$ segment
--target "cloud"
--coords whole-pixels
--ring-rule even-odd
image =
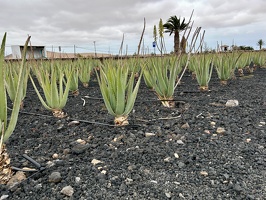
[[[118,51],[123,34],[125,35],[125,41],[134,52],[136,48],[143,28],[143,19],[146,18],[145,45],[151,47],[153,30],[153,26],[158,24],[160,17],[165,23],[170,16],[175,15],[179,17],[188,19],[194,8],[194,27],[199,26],[206,30],[206,35],[205,39],[211,46],[215,46],[217,40],[231,41],[235,38],[240,38],[242,44],[255,45],[254,41],[259,39],[264,36],[266,26],[265,22],[266,14],[264,10],[266,6],[266,1],[262,0],[241,0],[237,1],[227,0],[162,0],[117,0],[109,1],[99,0],[95,1],[79,0],[74,1],[68,0],[37,0],[33,1],[29,0],[14,0],[1,2],[0,13],[0,33],[8,32],[7,44],[11,45],[18,44],[23,44],[28,34],[32,35],[32,43],[36,45],[77,45],[92,46],[94,40],[101,50],[112,48]],[[165,36],[165,40],[169,49],[172,49],[173,37]]]

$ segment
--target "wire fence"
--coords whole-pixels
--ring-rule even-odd
[[[49,52],[65,54],[73,54],[75,55],[82,54],[101,55],[107,54],[110,55],[133,55],[137,53],[137,46],[133,47],[130,47],[127,45],[124,46],[122,51],[120,51],[120,47],[119,45],[105,46],[98,46],[96,44],[92,45],[64,45],[52,45],[44,46],[46,51]],[[141,49],[141,54],[149,54],[154,52],[154,49],[150,46],[145,46],[143,45]],[[12,56],[12,48],[10,48],[14,45],[6,45],[5,50],[5,56]]]

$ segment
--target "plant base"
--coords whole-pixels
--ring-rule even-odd
[[[244,74],[243,69],[240,68],[239,70],[238,68],[238,72],[239,76],[244,76]]]
[[[166,107],[171,108],[175,107],[175,101],[173,101],[173,97],[167,98],[168,99],[164,98],[160,98],[159,96],[159,100],[160,99],[163,106]]]
[[[228,84],[228,81],[226,80],[221,80],[220,83],[220,85],[224,86]]]
[[[65,118],[67,115],[67,113],[65,113],[61,110],[53,110],[55,111],[51,111],[53,112],[53,116],[59,118]]]
[[[208,89],[208,86],[201,86],[200,85],[199,90],[204,92],[208,91],[209,87]]]
[[[84,83],[86,82],[82,83],[83,85],[83,87],[88,88],[89,84],[90,83]]]
[[[74,91],[71,91],[71,94],[75,96],[78,96],[79,94],[79,90],[78,89]]]
[[[0,184],[5,184],[9,181],[12,176],[13,173],[12,172],[10,164],[10,159],[8,154],[7,153],[5,145],[3,144],[4,145],[0,146]]]
[[[118,116],[120,117],[115,117],[114,122],[116,126],[124,126],[129,124],[128,119],[128,117],[126,116]]]

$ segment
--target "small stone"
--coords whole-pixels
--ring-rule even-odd
[[[2,195],[0,198],[0,200],[4,200],[8,198],[10,196],[8,195]]]
[[[108,172],[106,170],[102,170],[101,172],[102,174],[106,174]]]
[[[164,159],[164,162],[170,162],[171,158],[172,157],[168,157]]]
[[[247,138],[246,141],[248,143],[252,140],[249,138]]]
[[[62,124],[59,124],[57,130],[60,130],[64,128],[64,124],[60,123]]]
[[[35,188],[38,189],[42,188],[42,183],[40,183],[36,185]]]
[[[208,130],[204,130],[204,133],[208,134],[212,133]]]
[[[61,191],[61,193],[67,196],[71,197],[73,195],[74,191],[74,189],[70,186],[65,186]]]
[[[177,158],[179,158],[179,155],[176,153],[174,153],[174,157]]]
[[[251,200],[255,200],[255,196],[253,195],[249,195],[251,194],[247,195],[247,199]]]
[[[52,155],[53,160],[54,159],[58,159],[59,157],[60,156],[56,153]]]
[[[183,144],[185,143],[181,140],[177,140],[176,143],[179,144]]]
[[[186,129],[190,128],[189,124],[187,123],[183,124],[181,127],[182,129]]]
[[[149,137],[154,136],[157,134],[148,132],[146,134],[145,132],[145,137]]]
[[[149,182],[157,184],[158,182],[154,180],[152,180]]]
[[[215,140],[218,139],[218,135],[216,134],[212,134],[211,139],[211,140]]]
[[[89,147],[89,145],[79,144],[76,145],[71,148],[73,149],[71,149],[74,154],[81,154],[85,152]]]
[[[49,177],[49,182],[51,182],[56,183],[61,182],[62,178],[60,172],[52,172]]]
[[[172,196],[173,195],[169,192],[165,192],[165,194],[167,198],[171,198]]]
[[[178,162],[178,166],[179,168],[183,168],[185,165],[186,164],[182,162]]]
[[[216,131],[216,133],[221,134],[225,133],[225,129],[221,127],[218,127]]]
[[[63,151],[64,156],[65,155],[69,154],[70,150],[68,147],[67,149],[64,149]]]
[[[115,142],[120,142],[125,136],[123,134],[121,135],[116,136],[113,140]]]
[[[214,121],[210,122],[211,127],[212,126],[215,126],[216,124],[216,122],[212,122]]]
[[[13,176],[11,178],[8,182],[7,185],[8,187],[12,187],[16,185],[22,181],[26,179],[26,176],[24,172],[20,171],[17,171],[19,172],[15,172],[17,173]]]
[[[208,176],[208,173],[206,171],[202,171],[201,170],[200,175],[204,176]]]
[[[239,104],[238,100],[228,100],[225,105],[227,107],[235,107],[239,105]]]
[[[229,179],[229,175],[227,174],[223,174],[223,176],[226,180]]]
[[[79,142],[77,143],[85,145],[86,143],[86,141],[81,139],[77,139],[76,142]]]
[[[96,165],[100,163],[104,163],[102,161],[95,159],[94,159],[90,162],[94,165]]]
[[[239,193],[240,192],[243,190],[239,184],[235,184],[234,189],[235,191]]]
[[[265,125],[266,123],[266,122],[262,121],[261,120],[260,125]]]
[[[46,167],[50,168],[51,167],[55,165],[55,163],[51,161],[49,161],[46,163]]]
[[[81,178],[79,177],[75,177],[75,182],[78,183],[80,182]]]
[[[129,185],[133,183],[133,179],[128,178],[127,177],[125,181],[126,185]]]

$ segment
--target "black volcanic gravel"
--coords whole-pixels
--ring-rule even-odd
[[[35,167],[21,155],[26,154],[46,168],[37,174],[26,172],[28,179],[9,190],[6,186],[1,185],[0,199],[6,197],[13,200],[46,200],[69,199],[79,200],[100,199],[156,200],[167,199],[206,199],[210,200],[235,199],[261,200],[266,199],[266,102],[266,68],[257,68],[251,77],[248,73],[244,78],[237,77],[226,86],[221,86],[216,76],[210,80],[210,92],[199,92],[197,84],[188,73],[183,77],[182,82],[175,91],[176,108],[164,108],[161,103],[156,100],[156,95],[146,87],[142,81],[134,108],[129,117],[129,125],[125,127],[116,127],[110,126],[113,122],[113,118],[108,114],[103,102],[97,82],[93,75],[89,88],[83,88],[80,84],[80,95],[76,97],[70,96],[65,109],[69,118],[57,119],[42,107],[31,85],[29,85],[24,109],[20,114],[16,130],[8,141],[7,146],[11,159],[12,166],[19,167]],[[67,186],[71,186],[74,192],[70,198],[60,191]],[[225,107],[226,101],[235,99],[239,101],[239,107]],[[53,171],[60,175],[59,179],[52,180]],[[218,127],[223,128],[225,132],[216,133]],[[81,122],[78,124],[69,123],[76,120]],[[93,165],[94,158],[100,162]],[[83,140],[79,144],[78,139]]]

